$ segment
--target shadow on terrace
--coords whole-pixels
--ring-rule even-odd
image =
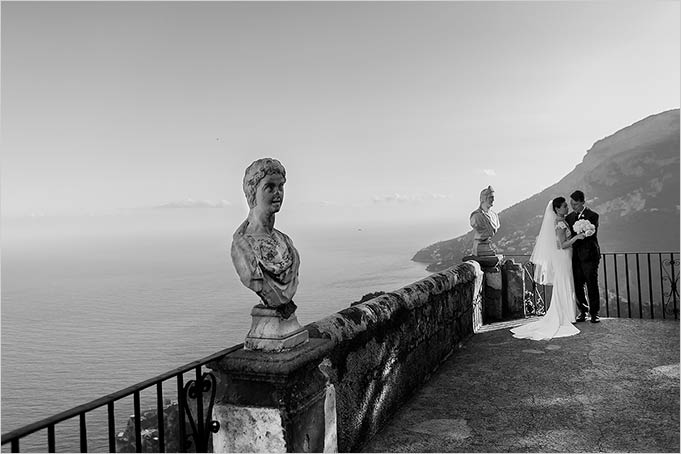
[[[502,322],[485,326],[454,355],[448,359],[426,384],[409,399],[388,424],[363,447],[366,452],[679,452],[679,321],[612,318],[603,318],[601,324],[579,323],[580,332],[577,336],[546,341],[519,340],[512,338],[509,328],[529,321]]]

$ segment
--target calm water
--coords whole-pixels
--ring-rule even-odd
[[[171,211],[150,215],[80,220],[35,220],[27,224],[3,224],[2,280],[2,433],[125,387],[243,341],[250,324],[249,310],[258,300],[239,283],[228,254],[231,234],[239,222],[212,211]],[[438,225],[329,228],[288,228],[278,224],[293,240],[301,255],[300,283],[296,298],[300,324],[306,324],[346,307],[366,293],[379,290],[391,291],[427,276],[424,266],[409,260],[420,247],[460,234],[450,225]],[[56,426],[58,441],[73,429],[66,424]],[[32,446],[31,439],[22,444],[24,449]]]

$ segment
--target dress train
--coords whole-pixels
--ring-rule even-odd
[[[521,339],[542,340],[549,340],[553,338],[572,336],[580,332],[573,324],[578,312],[576,301],[572,269],[572,249],[558,251],[560,255],[554,264],[555,278],[550,306],[547,312],[540,320],[512,329],[513,337]]]

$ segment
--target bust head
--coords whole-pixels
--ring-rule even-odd
[[[482,190],[480,194],[480,206],[485,210],[491,208],[494,202],[494,190],[490,185],[488,187]]]
[[[263,158],[255,161],[249,165],[245,172],[243,180],[243,188],[249,208],[254,208],[257,204],[257,194],[258,186],[265,177],[270,176],[279,176],[278,182],[282,184],[286,181],[286,172],[284,167],[278,160],[271,158]]]

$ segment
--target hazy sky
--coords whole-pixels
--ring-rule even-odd
[[[671,1],[605,2],[383,2],[361,3],[301,2],[132,2],[2,2],[2,216],[95,212],[158,205],[185,199],[227,201],[239,209],[245,206],[241,185],[244,169],[256,158],[268,156],[281,160],[289,172],[284,207],[300,219],[337,216],[456,217],[476,209],[479,191],[490,183],[496,190],[498,211],[551,185],[573,169],[595,141],[647,116],[680,106],[680,3]]]

